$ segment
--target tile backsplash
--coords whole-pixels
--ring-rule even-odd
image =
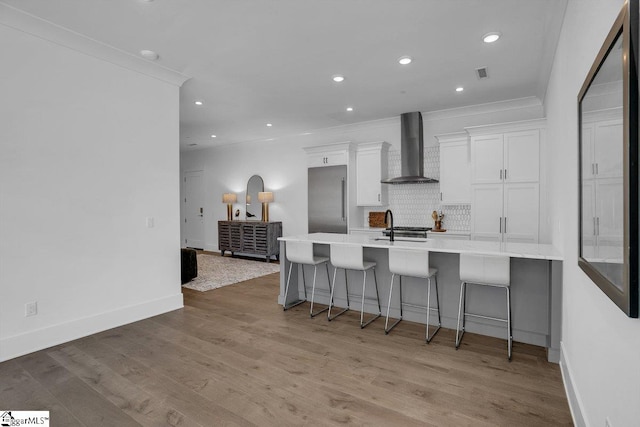
[[[430,184],[411,184],[389,185],[388,190],[389,209],[393,210],[394,218],[394,225],[407,226],[426,226],[433,227],[434,223],[431,215],[434,210],[444,213],[443,227],[449,230],[464,231],[470,231],[471,205],[440,205],[440,187],[438,183]],[[425,176],[438,179],[440,175],[439,164],[439,146],[425,147],[424,156],[424,168]],[[400,151],[393,150],[388,153],[388,177],[394,177],[401,175]],[[365,208],[364,224],[368,224],[368,211],[380,211],[381,207],[376,208]]]

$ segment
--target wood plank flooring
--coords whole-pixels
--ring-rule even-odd
[[[361,331],[358,312],[349,312],[329,323],[324,315],[309,319],[307,303],[285,312],[276,304],[280,278],[275,274],[203,293],[184,288],[185,308],[54,347],[0,364],[0,409],[51,411],[52,426],[161,426],[292,425],[471,426],[535,426],[572,425],[558,365],[546,362],[545,349],[515,342],[513,362],[506,361],[506,341],[467,333],[459,351],[453,347],[455,331],[442,329],[428,346],[424,342],[424,325],[402,322],[388,335],[384,335],[382,317]]]

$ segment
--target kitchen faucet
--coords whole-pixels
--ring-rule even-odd
[[[390,226],[390,232],[389,237],[390,235],[390,241],[392,242],[394,241],[393,216],[392,211],[388,209],[387,211],[386,209],[384,220],[385,224],[387,221],[387,217],[390,217],[389,228]]]

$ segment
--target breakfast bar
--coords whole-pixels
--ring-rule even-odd
[[[463,253],[509,256],[511,273],[511,304],[514,341],[547,347],[549,361],[558,363],[560,352],[562,278],[562,254],[550,244],[505,243],[448,239],[420,239],[404,238],[391,241],[387,238],[370,236],[327,233],[311,234],[280,237],[281,268],[279,304],[290,304],[304,297],[300,267],[292,269],[289,293],[285,296],[285,290],[289,265],[286,254],[286,241],[313,242],[316,254],[329,257],[329,245],[333,243],[344,243],[362,245],[365,259],[376,262],[376,272],[382,312],[386,314],[391,276],[388,265],[388,248],[393,247],[429,252],[429,265],[437,269],[442,327],[456,329],[460,291],[459,256]],[[504,294],[495,289],[479,292],[471,287],[468,291],[468,307],[470,311],[482,312],[495,317],[505,317]],[[485,319],[467,319],[466,326],[467,332],[505,338],[505,326],[497,322]],[[403,301],[426,305],[425,284],[411,277],[403,279]],[[330,280],[325,269],[318,269],[316,287],[315,302],[328,305],[330,297]],[[347,307],[343,274],[337,274],[334,301],[336,307]],[[404,320],[425,323],[425,312],[407,307],[404,311]],[[367,300],[365,307],[366,313],[377,313],[377,304]],[[398,302],[392,302],[390,317],[399,318]],[[355,272],[348,271],[349,283],[361,282],[362,276],[350,278]],[[383,334],[382,322],[375,322],[370,327],[378,327]],[[374,286],[367,286],[368,292],[375,296]],[[319,316],[313,321],[326,321],[326,317]],[[354,287],[349,292],[355,294],[361,290]],[[310,293],[311,283],[308,279],[307,286]],[[333,267],[328,274],[333,275]],[[356,310],[352,299],[351,306]]]

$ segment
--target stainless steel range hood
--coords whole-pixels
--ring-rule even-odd
[[[436,183],[440,181],[433,178],[424,177],[424,157],[423,126],[422,117],[420,112],[411,112],[400,115],[401,123],[401,176],[386,180],[381,181],[381,183],[390,184]]]

